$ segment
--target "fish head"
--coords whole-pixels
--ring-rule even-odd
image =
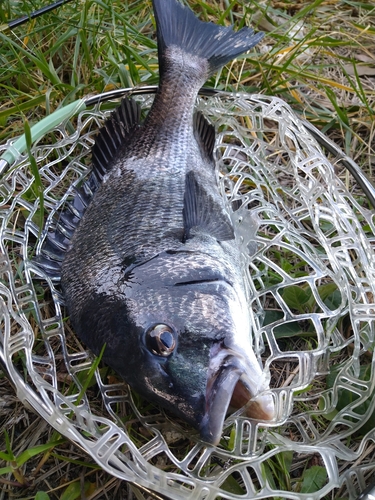
[[[212,444],[219,442],[228,409],[238,409],[247,404],[246,415],[259,420],[271,420],[274,412],[272,397],[265,392],[268,388],[266,377],[251,347],[248,309],[245,298],[221,273],[217,262],[207,256],[181,255],[164,252],[147,262],[130,266],[121,285],[121,292],[107,296],[108,306],[104,305],[102,300],[101,312],[108,311],[108,318],[100,320],[107,325],[102,337],[107,343],[103,359],[140,394],[168,409],[199,430],[203,440]],[[92,327],[98,329],[97,323]],[[97,345],[96,352],[101,346]]]

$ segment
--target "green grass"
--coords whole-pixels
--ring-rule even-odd
[[[265,31],[266,36],[260,46],[223,69],[206,84],[220,89],[277,95],[290,104],[299,115],[311,121],[336,142],[372,177],[375,159],[375,55],[375,6],[372,1],[336,0],[294,1],[231,1],[196,0],[188,2],[201,19],[241,27],[246,23]],[[99,93],[117,88],[156,84],[158,80],[158,69],[154,22],[150,1],[102,0],[74,1],[11,31],[7,30],[7,22],[43,6],[45,1],[6,1],[0,2],[0,143],[25,132],[25,123],[31,125],[61,107],[85,95]],[[6,378],[0,380],[0,393],[8,403],[1,411],[1,425],[6,431],[0,442],[0,457],[3,461],[0,471],[0,500],[7,498],[45,500],[49,499],[73,500],[80,497],[82,487],[90,500],[105,498],[104,490],[113,499],[149,498],[147,494],[104,473],[82,452],[52,431],[40,418],[29,412],[12,396]],[[289,456],[285,455],[270,463],[265,473],[270,479],[277,469],[281,483],[299,482],[294,476],[291,481]],[[237,490],[232,481],[228,481],[228,491]],[[40,195],[36,182],[35,197]],[[301,491],[308,487],[301,481]]]

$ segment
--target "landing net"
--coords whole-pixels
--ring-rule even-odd
[[[0,355],[21,400],[35,409],[53,428],[85,449],[102,468],[114,475],[175,499],[226,499],[283,497],[292,499],[321,498],[331,492],[354,500],[375,473],[375,413],[374,332],[375,306],[374,215],[353,182],[345,185],[337,174],[343,170],[338,159],[327,156],[302,122],[282,100],[258,95],[224,94],[198,99],[197,106],[218,129],[215,151],[220,188],[234,223],[238,242],[248,261],[249,302],[255,349],[269,375],[276,406],[276,420],[265,426],[238,414],[228,417],[219,447],[206,446],[188,426],[134,394],[115,374],[99,364],[91,388],[81,390],[94,360],[71,331],[63,305],[58,283],[53,283],[32,263],[32,256],[39,252],[47,231],[56,227],[60,208],[73,196],[72,186],[81,183],[90,170],[90,152],[96,133],[113,106],[106,102],[63,122],[31,148],[43,185],[43,214],[28,154],[21,157],[9,169],[0,183],[0,260]],[[309,494],[303,484],[304,471],[314,466],[326,471]],[[146,111],[152,103],[152,94],[136,97]],[[288,464],[289,475],[277,470],[281,463]],[[0,147],[0,154],[12,147],[10,142]]]

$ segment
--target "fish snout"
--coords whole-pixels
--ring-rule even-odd
[[[248,360],[244,356],[229,349],[223,348],[211,360],[208,376],[205,414],[201,423],[200,430],[202,439],[216,446],[220,440],[225,419],[228,411],[232,412],[243,408],[242,415],[261,421],[269,421],[273,419],[275,414],[274,401],[272,395],[266,392],[268,388],[265,382],[265,375],[255,357]]]

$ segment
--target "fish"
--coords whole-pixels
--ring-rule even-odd
[[[202,440],[215,446],[220,442],[226,415],[245,406],[245,416],[267,422],[274,418],[275,409],[267,378],[253,350],[247,290],[244,276],[245,260],[236,241],[234,227],[219,190],[214,160],[215,128],[195,107],[198,92],[206,80],[225,64],[257,44],[264,35],[246,27],[236,32],[232,28],[200,21],[192,11],[175,0],[152,0],[156,24],[160,82],[151,108],[142,122],[140,104],[130,98],[125,98],[99,131],[92,153],[92,173],[61,215],[56,231],[48,234],[38,259],[45,271],[60,276],[64,299],[75,332],[95,355],[105,346],[103,361],[117,372],[135,391],[181,418],[198,430]]]

